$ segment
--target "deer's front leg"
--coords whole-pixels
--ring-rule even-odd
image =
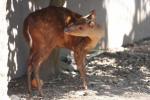
[[[84,89],[87,89],[88,88],[87,85],[86,73],[85,64],[86,51],[84,51],[80,50],[79,52],[79,50],[74,52],[74,56],[77,66],[78,69],[80,73],[81,81],[82,79]]]

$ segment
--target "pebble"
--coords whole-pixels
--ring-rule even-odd
[[[21,100],[19,99],[21,98],[16,95],[12,95],[10,96],[11,100]]]

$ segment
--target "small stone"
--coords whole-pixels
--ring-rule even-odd
[[[85,92],[83,91],[77,91],[75,94],[79,96],[84,96],[85,94]]]
[[[21,98],[16,95],[12,95],[10,96],[11,100],[21,100],[19,99]]]

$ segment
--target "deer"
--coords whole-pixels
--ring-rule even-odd
[[[29,94],[31,94],[32,90],[31,83],[31,75],[33,74],[37,82],[37,88],[39,92],[40,95],[43,96],[42,85],[41,81],[40,83],[40,78],[39,73],[41,65],[44,61],[48,59],[48,57],[51,53],[54,48],[66,48],[72,50],[74,53],[74,57],[80,73],[81,81],[82,79],[83,88],[86,89],[88,88],[87,83],[86,75],[85,62],[86,55],[91,49],[95,47],[98,41],[104,36],[104,33],[103,28],[96,24],[95,18],[96,14],[95,10],[91,11],[88,15],[84,16],[81,15],[66,8],[62,7],[49,6],[41,9],[31,13],[25,18],[23,25],[23,34],[26,41],[29,46],[29,55],[27,59],[27,81]]]

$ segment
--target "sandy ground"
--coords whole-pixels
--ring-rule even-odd
[[[44,97],[41,97],[37,96],[37,91],[33,91],[33,95],[30,99],[27,91],[26,78],[25,76],[18,79],[12,80],[9,84],[9,89],[8,93],[10,96],[12,100],[150,100],[150,40],[144,40],[129,46],[128,46],[127,50],[120,52],[105,52],[97,55],[87,60],[87,74],[89,82],[88,83],[89,89],[85,91],[84,91],[80,88],[81,82],[78,74],[74,72],[71,73],[73,74],[67,73],[62,73],[56,76],[53,76],[49,81],[44,83],[43,89],[44,93]]]

